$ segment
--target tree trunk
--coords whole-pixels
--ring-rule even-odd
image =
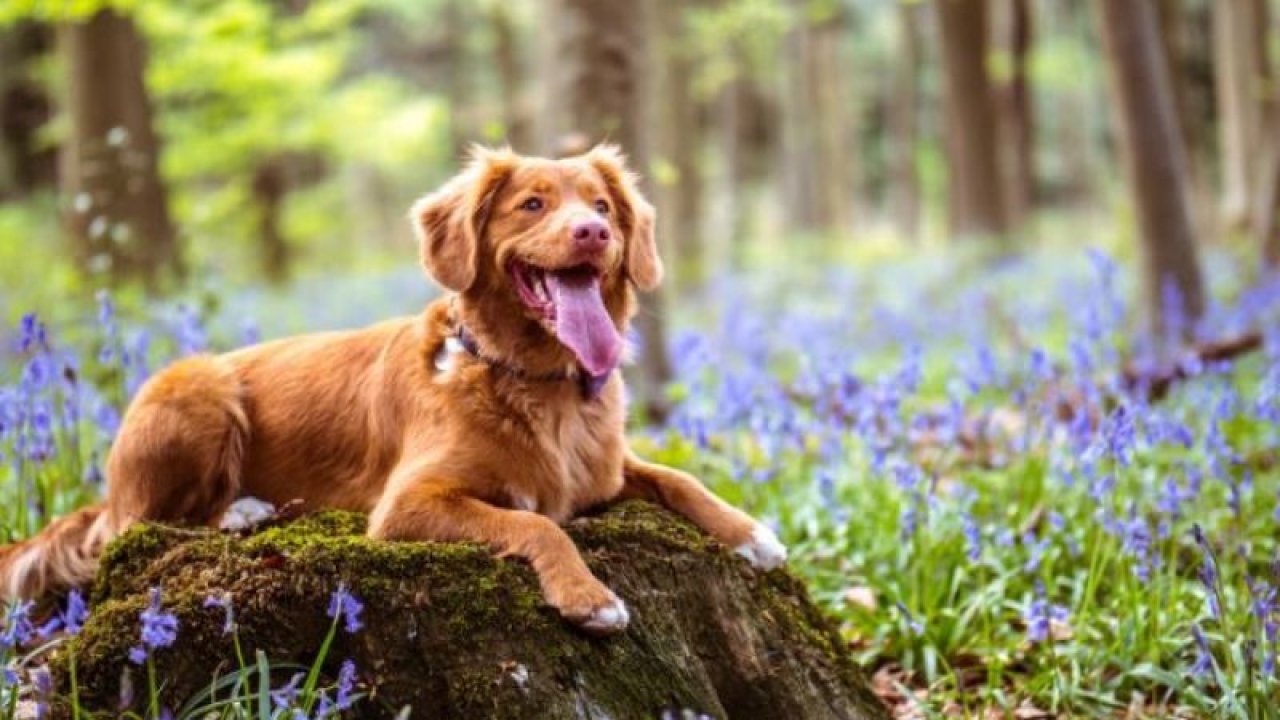
[[[554,77],[558,83],[549,95],[547,113],[551,129],[552,154],[572,154],[604,141],[615,143],[628,155],[630,167],[641,174],[644,191],[651,195],[649,138],[644,130],[652,124],[645,114],[644,85],[649,59],[644,30],[649,3],[632,0],[558,0],[552,18]],[[660,290],[641,296],[636,326],[641,338],[639,363],[630,377],[632,393],[647,419],[659,423],[669,412],[664,390],[672,375],[666,346],[664,292]]]
[[[1214,47],[1222,170],[1222,217],[1227,228],[1244,228],[1247,224],[1251,200],[1254,196],[1253,184],[1258,175],[1258,149],[1261,142],[1265,68],[1261,64],[1266,49],[1258,44],[1266,38],[1258,33],[1265,20],[1258,16],[1258,5],[1251,0],[1230,0],[1213,3]]]
[[[58,38],[68,73],[66,107],[71,127],[62,153],[62,192],[67,208],[66,219],[83,269],[108,271],[118,280],[135,277],[155,288],[163,271],[182,272],[177,237],[168,210],[166,189],[158,173],[159,142],[153,130],[150,103],[144,83],[145,54],[143,42],[130,18],[110,9],[99,11],[86,21],[60,26]]]
[[[1260,163],[1262,173],[1257,186],[1257,196],[1252,224],[1254,233],[1262,252],[1263,266],[1269,271],[1280,271],[1280,138],[1271,132],[1264,146],[1265,150]],[[1273,123],[1280,123],[1280,117],[1273,115]]]
[[[922,50],[920,23],[921,7],[915,3],[897,3],[899,36],[889,111],[894,149],[891,163],[893,210],[899,230],[913,243],[920,241],[921,203],[919,181],[916,164],[916,153],[919,135],[918,129],[919,83]]]
[[[1188,9],[1181,0],[1156,0],[1165,65],[1168,69],[1178,127],[1184,144],[1188,168],[1192,212],[1200,236],[1218,235],[1218,196],[1208,169],[1215,165],[1218,156],[1212,131],[1217,121],[1213,107],[1213,67],[1210,22],[1204,21],[1211,12],[1211,3]]]
[[[1280,271],[1280,89],[1275,86],[1275,74],[1272,70],[1268,49],[1267,37],[1271,27],[1271,15],[1265,0],[1255,0],[1254,4],[1258,35],[1257,46],[1260,56],[1258,61],[1263,91],[1261,95],[1263,128],[1251,213],[1250,229],[1262,252],[1263,266],[1271,271]]]
[[[283,202],[287,188],[287,179],[283,161],[278,158],[269,158],[259,164],[254,173],[251,188],[258,217],[258,245],[262,273],[269,283],[280,285],[287,279],[291,263],[291,252],[280,225]]]
[[[329,511],[241,539],[212,531],[143,526],[130,532],[109,547],[93,593],[93,614],[73,645],[80,682],[80,701],[88,711],[118,716],[123,674],[131,674],[139,704],[145,702],[147,681],[126,658],[138,635],[137,615],[147,604],[149,587],[160,587],[163,606],[178,616],[177,644],[152,656],[164,705],[173,708],[208,686],[215,668],[236,668],[232,638],[223,633],[224,612],[204,606],[207,596],[231,597],[240,645],[249,659],[261,650],[273,663],[311,663],[332,623],[324,611],[340,582],[364,603],[363,628],[355,635],[339,630],[323,670],[330,679],[343,659],[351,658],[371,699],[357,706],[355,717],[387,719],[408,704],[415,719],[584,718],[652,719],[689,711],[714,717],[759,720],[889,720],[830,621],[809,601],[802,585],[782,569],[763,574],[686,523],[651,505],[633,501],[571,524],[568,530],[593,571],[630,605],[631,628],[610,639],[593,639],[572,628],[545,605],[531,568],[471,543],[380,542],[364,538],[364,516]],[[54,657],[56,687],[66,689],[67,651]],[[277,688],[288,681],[289,672],[273,679]]]
[[[31,66],[52,47],[52,34],[49,25],[29,21],[17,23],[0,32],[0,200],[25,195],[42,186],[54,185],[56,177],[56,152],[40,147],[36,137],[38,130],[52,118],[52,103],[46,91],[31,76]]]
[[[657,101],[651,104],[657,117],[654,123],[655,204],[663,210],[658,217],[658,231],[670,259],[667,266],[676,271],[668,274],[668,282],[676,295],[680,287],[700,282],[705,269],[701,226],[704,188],[700,158],[702,146],[702,104],[694,92],[693,83],[697,68],[690,54],[684,16],[689,6],[659,1],[652,5],[654,72],[650,74],[653,81],[651,95]]]
[[[502,97],[503,117],[507,142],[516,152],[531,153],[536,150],[529,110],[529,100],[526,88],[526,81],[522,68],[524,64],[517,29],[511,16],[512,12],[508,3],[493,3],[488,12],[493,35],[494,51],[493,59],[497,70]]]
[[[782,60],[784,74],[782,93],[782,145],[784,209],[788,225],[802,231],[828,231],[847,227],[850,219],[849,209],[852,199],[852,153],[848,143],[850,102],[844,87],[848,76],[840,59],[839,42],[845,20],[840,7],[826,6],[825,15],[814,17],[808,0],[791,0],[796,20],[785,38],[785,56]]]
[[[776,104],[757,80],[757,76],[744,54],[739,51],[736,62],[741,71],[724,89],[719,100],[717,121],[719,125],[720,153],[723,159],[725,207],[723,215],[727,238],[707,237],[708,242],[720,240],[732,265],[740,265],[745,259],[746,239],[753,236],[759,224],[759,212],[767,180],[778,156],[778,112]]]
[[[937,5],[944,62],[949,210],[951,232],[958,236],[985,236],[1003,239],[1007,228],[1007,217],[1003,197],[995,110],[986,66],[988,11],[988,0],[938,0]]]
[[[1034,111],[1028,74],[1028,65],[1034,30],[1031,0],[1008,0],[1004,14],[1004,41],[1010,62],[1009,75],[1000,91],[1001,128],[1004,139],[1004,196],[1010,225],[1016,227],[1024,224],[1037,197],[1034,150]]]
[[[455,157],[464,157],[471,143],[478,140],[474,125],[470,117],[470,106],[473,94],[471,71],[466,42],[467,34],[467,13],[471,6],[466,0],[445,0],[441,12],[442,35],[440,49],[441,70],[444,76],[445,92],[449,107],[450,135]]]
[[[1188,200],[1188,174],[1185,147],[1179,135],[1168,71],[1162,59],[1157,20],[1152,4],[1127,0],[1095,0],[1099,14],[1123,150],[1139,226],[1144,271],[1145,301],[1153,327],[1163,340],[1173,340],[1171,333],[1187,333],[1204,308],[1205,299]],[[1177,304],[1166,301],[1166,286],[1177,291]]]

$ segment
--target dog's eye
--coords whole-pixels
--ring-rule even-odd
[[[608,203],[604,200],[597,200],[595,203],[595,210],[602,215],[607,215],[610,209]]]
[[[535,196],[526,199],[520,206],[521,209],[528,211],[535,212],[541,210],[544,206],[542,199]]]

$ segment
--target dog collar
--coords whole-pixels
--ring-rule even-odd
[[[451,354],[461,351],[493,368],[519,380],[534,382],[558,382],[576,380],[586,400],[593,400],[598,397],[611,376],[612,371],[599,376],[592,376],[575,368],[567,368],[563,370],[539,374],[529,372],[525,369],[484,353],[475,338],[462,323],[456,322],[455,333],[446,339],[444,351]]]

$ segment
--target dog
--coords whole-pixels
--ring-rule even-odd
[[[132,524],[144,521],[227,527],[253,523],[285,503],[370,513],[368,536],[385,541],[477,541],[531,564],[547,602],[570,622],[593,634],[619,633],[630,622],[626,604],[592,574],[561,525],[586,510],[625,498],[645,498],[682,515],[762,569],[782,565],[787,552],[770,529],[715,496],[690,474],[640,460],[626,444],[624,387],[619,368],[637,291],[654,291],[664,275],[654,236],[655,213],[617,147],[601,145],[575,157],[553,160],[478,147],[460,174],[414,204],[410,213],[426,274],[449,292],[416,316],[390,320],[361,330],[304,335],[179,361],[147,380],[130,405],[108,458],[106,499],[56,521],[38,535],[0,551],[0,581],[10,597],[29,597],[90,581],[104,545]]]

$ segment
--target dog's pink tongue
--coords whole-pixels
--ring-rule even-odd
[[[598,277],[593,272],[582,270],[570,270],[548,273],[547,280],[556,309],[555,333],[558,339],[576,355],[583,369],[592,376],[602,376],[612,371],[619,363],[623,346],[623,341],[605,307],[600,290]]]

